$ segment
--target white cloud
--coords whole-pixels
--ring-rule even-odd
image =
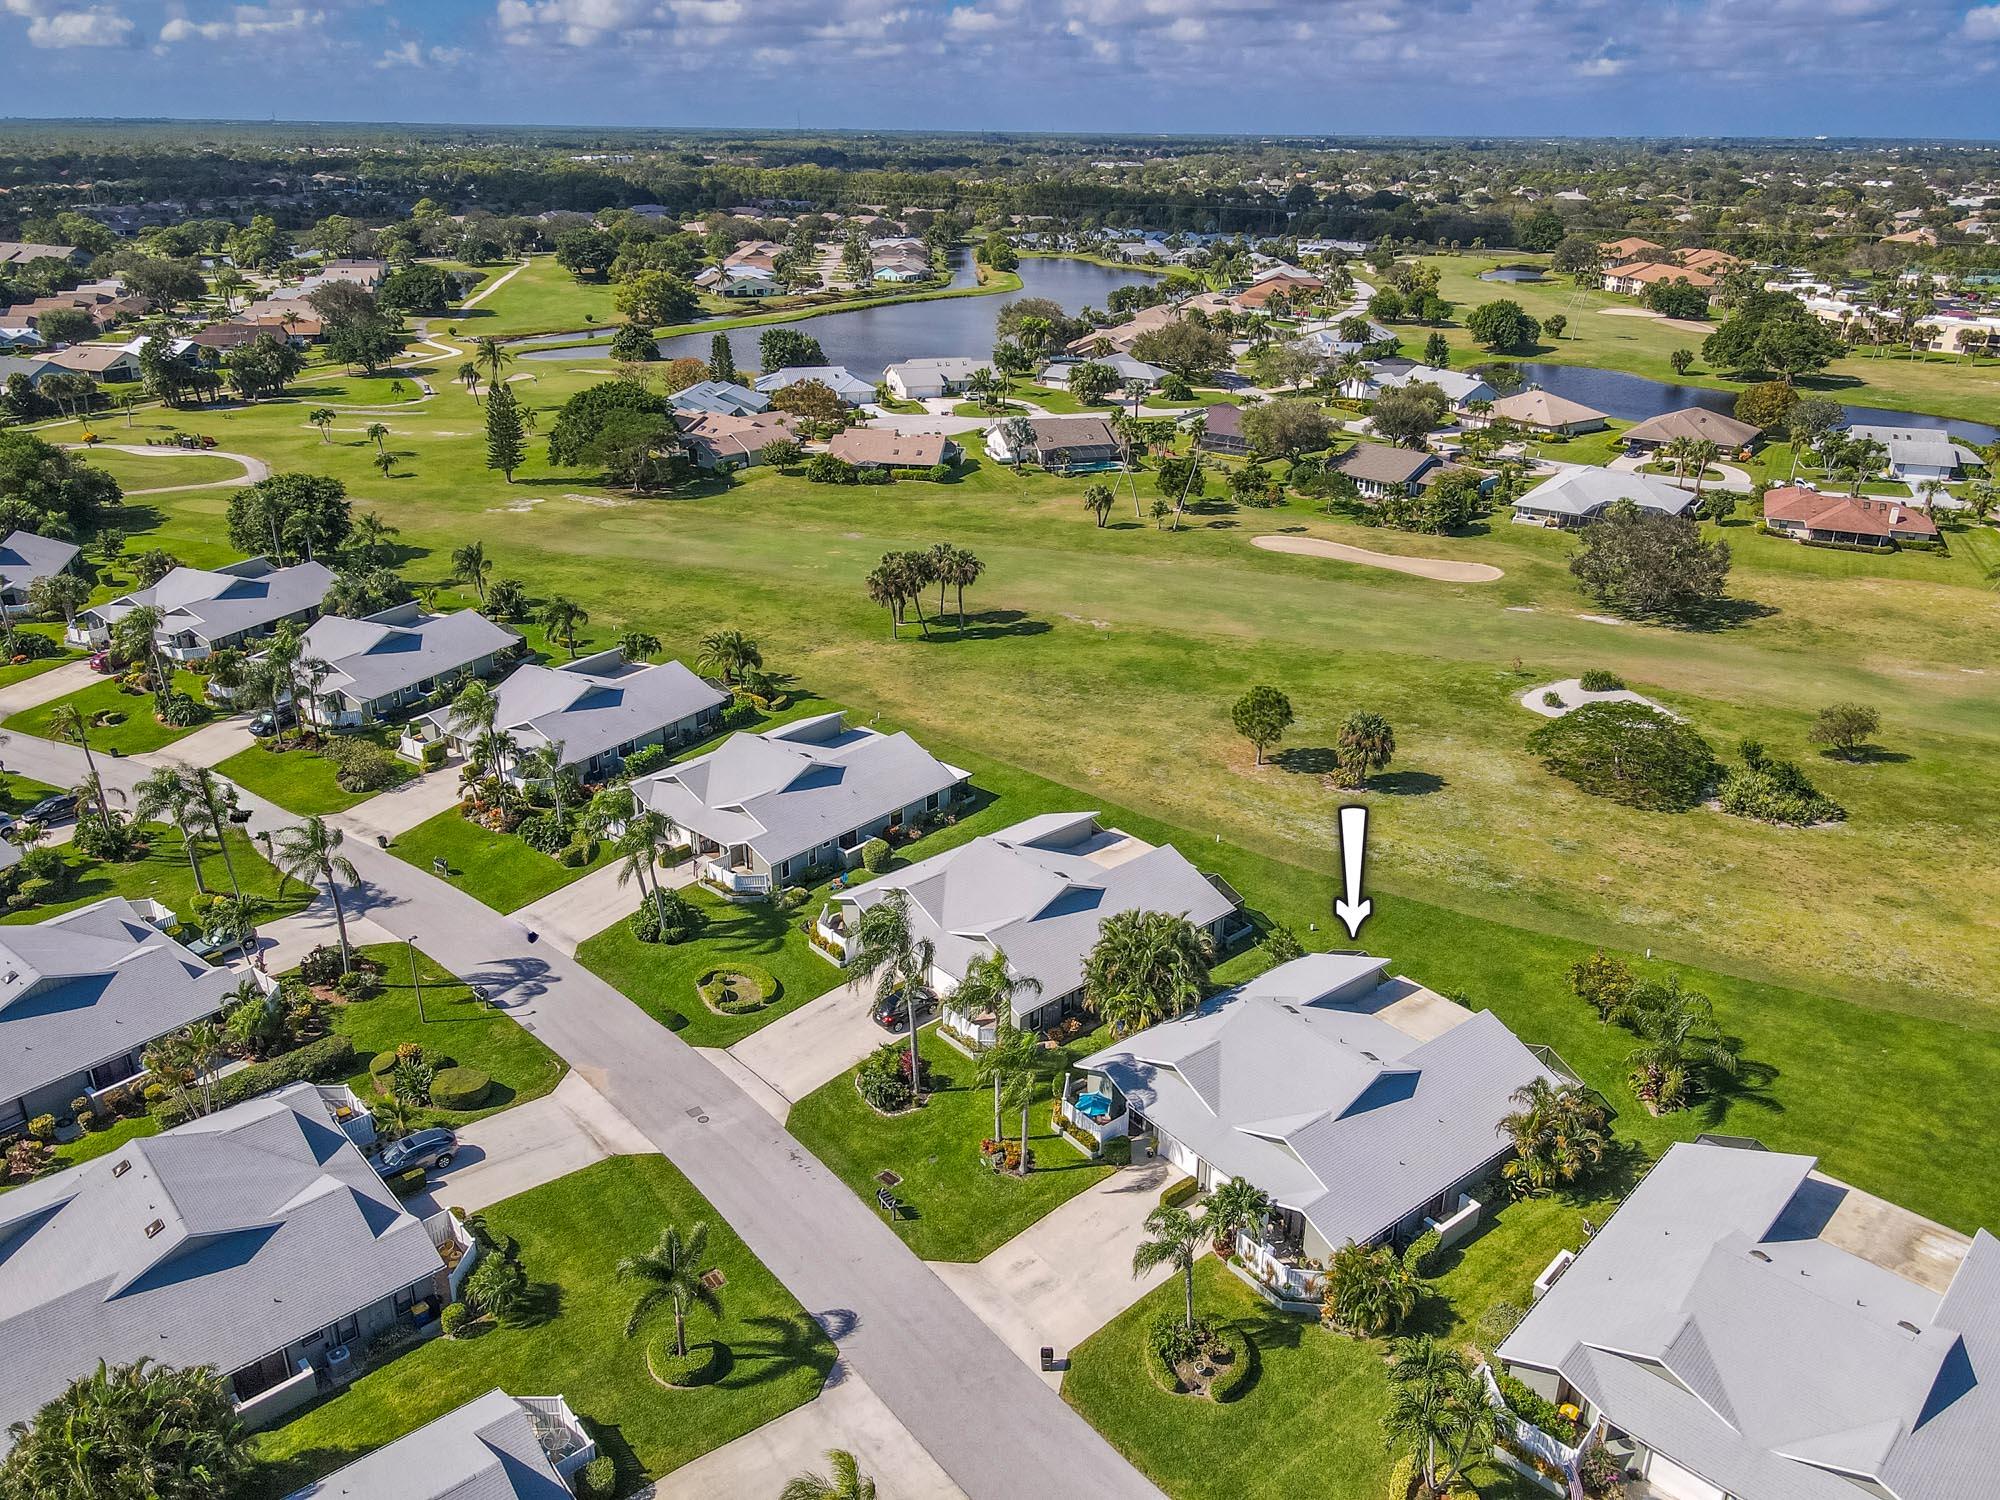
[[[1585,78],[1608,78],[1617,76],[1625,72],[1630,65],[1627,59],[1600,55],[1578,62],[1573,70],[1577,76]]]
[[[451,67],[464,60],[467,54],[463,48],[434,45],[426,45],[416,38],[409,38],[398,45],[385,50],[375,63],[377,69],[386,69],[400,67],[418,68]]]
[[[36,48],[57,49],[123,46],[129,39],[135,23],[111,7],[100,5],[74,10],[50,9],[34,0],[6,0],[6,9],[10,14],[28,18],[27,38]]]
[[[223,18],[198,22],[183,14],[172,15],[162,27],[159,40],[169,44],[198,39],[211,41],[244,40],[288,34],[319,27],[326,20],[324,11],[295,7],[282,9],[272,6],[237,5]]]
[[[2000,41],[2000,3],[1974,8],[1965,14],[1962,30],[1965,38],[1975,41]]]

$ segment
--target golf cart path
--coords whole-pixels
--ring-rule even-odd
[[[1504,576],[1503,570],[1487,564],[1385,554],[1349,545],[1311,537],[1275,534],[1252,537],[1253,545],[1266,550],[1296,555],[1322,557],[1446,582],[1479,583],[1495,581]]]
[[[227,459],[243,465],[244,474],[217,480],[123,491],[127,497],[141,496],[185,490],[213,488],[242,488],[259,482],[270,475],[269,463],[250,455],[217,449],[182,448],[99,442],[95,444],[69,443],[62,446],[73,451],[111,451],[143,457],[160,457],[169,458],[203,456]]]

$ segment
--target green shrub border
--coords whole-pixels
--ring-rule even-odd
[[[782,992],[782,986],[775,976],[760,966],[746,962],[732,962],[708,968],[697,979],[696,990],[703,1003],[718,1014],[731,1015],[751,1014],[766,1008],[777,1001]],[[754,1005],[732,1004],[717,999],[722,992],[721,977],[728,974],[740,975],[756,986],[760,996]]]
[[[433,1107],[444,1110],[467,1111],[479,1108],[491,1091],[492,1081],[486,1071],[473,1067],[461,1065],[440,1069],[433,1078],[430,1091],[430,1102]]]
[[[648,1343],[646,1356],[649,1373],[656,1382],[670,1389],[691,1389],[711,1383],[720,1373],[722,1350],[720,1344],[712,1340],[691,1343],[688,1356],[675,1356],[667,1347],[671,1337],[671,1329],[663,1331]]]
[[[349,1037],[335,1033],[263,1063],[253,1064],[217,1080],[211,1092],[211,1111],[217,1111],[293,1083],[346,1077],[353,1072],[354,1047]],[[163,1127],[172,1128],[192,1117],[186,1106],[171,1100],[158,1110]]]
[[[1162,1207],[1169,1207],[1183,1205],[1197,1196],[1200,1190],[1198,1180],[1192,1177],[1184,1177],[1171,1184],[1160,1193],[1159,1202]]]

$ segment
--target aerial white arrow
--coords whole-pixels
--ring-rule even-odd
[[[1351,938],[1358,937],[1359,928],[1372,912],[1372,901],[1361,896],[1368,814],[1368,808],[1359,804],[1340,808],[1340,840],[1344,877],[1344,896],[1335,902],[1335,913],[1346,926]]]

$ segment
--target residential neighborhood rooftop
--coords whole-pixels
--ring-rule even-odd
[[[471,609],[429,615],[414,601],[359,619],[328,615],[316,620],[303,635],[302,658],[324,662],[333,669],[319,686],[321,695],[343,694],[361,703],[387,698],[423,682],[464,668],[467,664],[520,643],[519,633]]]
[[[549,1439],[560,1439],[538,1407],[558,1404],[539,1398],[520,1399],[496,1388],[288,1496],[286,1500],[572,1500],[572,1491],[556,1467]]]
[[[214,569],[177,566],[153,585],[89,608],[82,614],[107,628],[135,608],[151,604],[163,613],[158,633],[168,637],[185,634],[206,642],[264,629],[281,620],[318,607],[335,580],[333,571],[317,560],[278,567],[262,556]]]

